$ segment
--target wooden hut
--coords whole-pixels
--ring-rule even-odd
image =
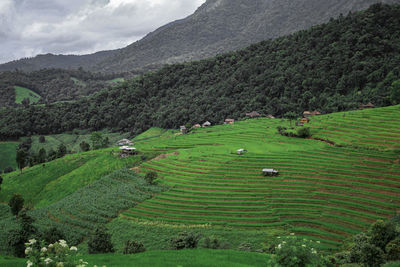
[[[309,122],[311,120],[307,117],[303,117],[300,121],[300,124],[301,122],[304,126],[304,124]]]
[[[202,126],[203,127],[207,127],[211,126],[211,123],[208,121],[207,121],[203,123]]]
[[[246,116],[252,118],[261,117],[261,116],[258,112],[254,111],[253,111],[249,113],[246,113]]]
[[[124,146],[120,147],[120,154],[121,158],[123,158],[133,155],[137,154],[137,151],[135,147],[127,146]]]
[[[360,109],[372,108],[376,107],[370,102],[369,103],[364,105],[365,104],[361,105],[360,104]]]
[[[232,119],[227,118],[227,120],[226,118],[224,124],[234,124],[234,121],[236,120]]]
[[[238,149],[237,152],[238,155],[242,155],[246,153],[244,152],[247,152],[247,150],[245,149]]]
[[[275,176],[279,174],[279,172],[277,170],[273,169],[263,169],[262,172],[263,175],[266,176]]]
[[[186,134],[187,132],[187,128],[184,126],[180,126],[180,131],[182,134]]]

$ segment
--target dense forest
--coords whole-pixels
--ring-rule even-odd
[[[365,11],[342,16],[325,24],[284,37],[255,44],[243,50],[225,54],[201,61],[167,66],[156,72],[147,74],[128,81],[118,86],[100,92],[91,97],[70,103],[61,103],[0,110],[0,136],[4,139],[33,134],[59,133],[77,128],[96,130],[104,128],[115,131],[129,131],[137,133],[153,126],[172,128],[188,123],[197,123],[208,120],[214,123],[222,122],[226,117],[238,118],[243,117],[245,112],[255,111],[280,116],[289,111],[299,112],[317,109],[323,112],[332,112],[357,108],[362,103],[371,102],[377,106],[384,106],[400,102],[395,91],[400,89],[400,70],[400,5],[375,4]]]
[[[75,100],[81,96],[87,96],[106,88],[110,83],[109,81],[118,77],[122,77],[127,74],[103,74],[87,72],[81,69],[77,70],[49,69],[44,69],[42,70],[28,73],[17,70],[14,71],[0,72],[0,107],[9,106],[16,106],[15,100],[16,96],[14,86],[18,86],[25,87],[37,93],[42,97],[37,104],[52,103],[50,102]]]

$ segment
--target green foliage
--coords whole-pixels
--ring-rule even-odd
[[[88,151],[90,150],[90,146],[87,142],[83,141],[80,143],[80,145],[81,151],[84,152]]]
[[[125,244],[125,245],[124,249],[123,254],[132,254],[144,252],[146,250],[143,244],[144,243],[128,240],[127,240]]]
[[[189,232],[182,232],[177,235],[178,236],[171,237],[170,242],[171,248],[179,250],[180,249],[190,249],[197,248],[197,246],[201,236],[197,233]]]
[[[65,236],[64,232],[62,231],[58,228],[54,226],[50,228],[45,230],[42,234],[42,238],[45,242],[46,244],[50,244],[55,243],[59,240],[65,240],[66,237]]]
[[[385,255],[383,251],[378,247],[370,243],[364,244],[361,248],[360,254],[361,254],[360,262],[364,264],[364,266],[371,267],[380,267],[385,261]]]
[[[60,144],[58,147],[57,152],[57,157],[61,158],[62,157],[66,155],[67,153],[67,149],[65,145],[64,144]]]
[[[0,142],[0,171],[2,171],[6,172],[5,170],[7,169],[7,173],[9,168],[15,168],[17,167],[16,160],[16,154],[18,143],[16,142]]]
[[[398,21],[400,5],[383,5],[378,9],[371,8],[363,12],[355,13],[289,36],[252,45],[246,49],[221,55],[210,59],[190,63],[169,65],[156,72],[147,74],[125,82],[119,85],[78,101],[53,104],[45,106],[32,106],[28,109],[4,109],[0,111],[0,135],[4,138],[13,138],[30,134],[58,133],[78,129],[100,130],[105,128],[115,131],[131,131],[136,134],[155,126],[165,128],[174,128],[187,123],[194,124],[208,120],[221,124],[226,117],[240,118],[250,110],[258,110],[263,113],[281,116],[288,112],[300,113],[309,108],[318,109],[324,113],[355,109],[362,103],[374,102],[375,106],[390,105],[390,85],[400,77],[399,54],[396,49],[400,37],[396,34],[400,29]]]
[[[325,267],[330,266],[330,264],[319,254],[315,248],[316,244],[311,241],[293,236],[289,236],[280,240],[275,249],[275,256],[269,261],[268,266],[279,267],[304,267],[309,266],[318,267],[316,266]]]
[[[286,112],[283,116],[283,117],[289,119],[290,121],[291,126],[292,124],[292,122],[297,119],[298,115],[295,112],[291,111],[290,112]]]
[[[400,104],[400,80],[397,80],[393,82],[390,89],[390,97],[392,104],[397,105],[395,104]]]
[[[157,173],[153,171],[150,171],[146,173],[145,178],[146,182],[149,184],[154,184],[156,179],[157,179],[158,175]]]
[[[229,245],[226,243],[222,244],[221,240],[214,236],[204,236],[206,237],[202,237],[199,241],[199,247],[203,248],[214,249],[226,248]]]
[[[311,131],[309,127],[303,127],[297,130],[297,136],[301,138],[308,138],[312,136]]]
[[[33,226],[34,219],[28,215],[27,215],[25,210],[22,210],[18,217],[18,229],[13,229],[7,233],[7,244],[10,250],[15,257],[25,257],[25,243],[27,243],[28,239],[33,237],[36,234],[37,230],[35,226]]]
[[[106,228],[103,226],[99,226],[94,232],[90,238],[88,242],[88,250],[89,254],[107,253],[111,253],[115,251],[111,242],[111,236],[110,234],[106,232]]]
[[[26,150],[20,149],[17,151],[16,160],[18,167],[21,171],[22,174],[22,169],[26,166],[27,156],[28,156],[26,152],[24,151]]]
[[[91,135],[90,140],[92,143],[92,148],[94,149],[98,149],[103,148],[109,145],[109,139],[106,135],[104,138],[101,132],[93,132]]]
[[[15,103],[20,104],[22,104],[24,100],[27,100],[31,103],[35,103],[39,101],[41,97],[40,95],[33,91],[29,89],[19,86],[14,86],[16,98],[15,96]]]
[[[8,203],[11,209],[11,213],[16,216],[17,216],[20,211],[21,211],[24,205],[24,201],[23,197],[19,194],[15,194],[15,192],[12,197],[10,199]]]
[[[396,235],[396,229],[395,224],[389,221],[387,222],[382,221],[384,220],[379,220],[373,224],[370,229],[368,235],[369,233],[370,238],[369,243],[373,245],[374,245],[384,251],[386,246],[391,240],[395,239]]]
[[[45,136],[41,135],[39,137],[39,143],[45,143],[46,141]]]
[[[386,257],[388,261],[399,261],[400,259],[400,240],[398,236],[397,238],[391,241],[386,245],[385,250],[387,254],[387,257]]]

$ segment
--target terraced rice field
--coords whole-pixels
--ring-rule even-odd
[[[276,119],[257,119],[242,121],[235,124],[196,130],[192,133],[183,136],[177,135],[160,140],[145,140],[134,145],[142,150],[155,150],[168,153],[169,157],[164,157],[142,164],[140,172],[155,171],[159,174],[161,182],[171,187],[170,190],[140,204],[134,208],[122,213],[123,218],[167,222],[173,224],[211,224],[237,228],[256,229],[274,227],[281,227],[300,236],[320,241],[323,249],[334,250],[347,238],[365,229],[376,220],[391,217],[399,211],[400,199],[400,156],[398,148],[400,133],[400,106],[351,112],[344,117],[341,113],[321,116],[311,122],[316,137],[337,141],[340,140],[342,147],[333,146],[317,140],[284,137],[277,134],[276,126],[289,126],[287,121]],[[280,170],[280,175],[275,177],[266,177],[260,174],[263,168],[272,168]],[[248,149],[248,154],[238,156],[235,152],[240,148]]]

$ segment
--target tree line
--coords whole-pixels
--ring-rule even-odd
[[[207,120],[216,123],[223,122],[226,117],[238,119],[250,111],[281,116],[288,112],[300,114],[305,110],[318,110],[324,113],[355,109],[361,104],[371,102],[376,106],[384,106],[400,103],[400,33],[400,5],[375,4],[365,11],[354,13],[334,19],[325,24],[313,27],[279,39],[263,41],[240,51],[223,54],[210,59],[166,66],[157,72],[145,74],[125,82],[118,86],[101,91],[90,97],[67,103],[46,104],[45,106],[30,106],[26,108],[9,108],[0,110],[0,138],[7,139],[34,134],[52,134],[79,129],[88,129],[94,131],[106,128],[111,131],[130,131],[133,135],[152,127],[175,128],[180,125],[200,123]]]

